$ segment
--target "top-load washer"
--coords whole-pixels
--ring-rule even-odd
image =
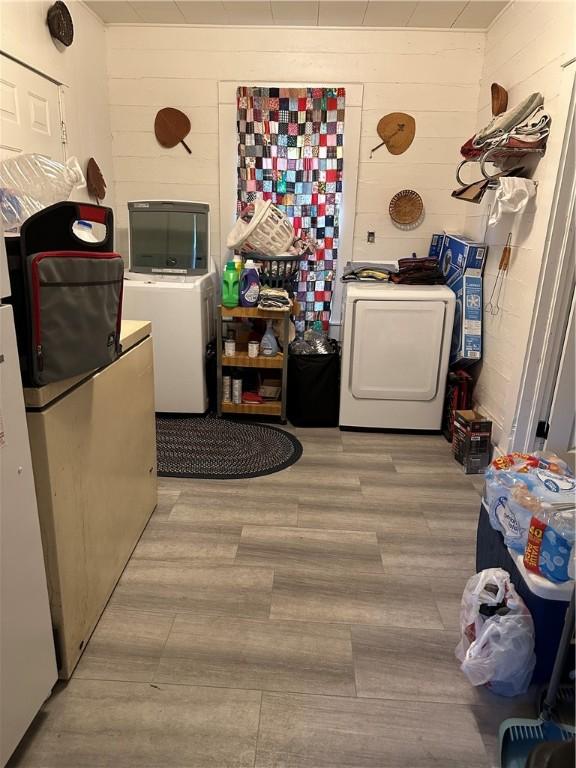
[[[151,320],[154,352],[155,406],[157,412],[182,413],[202,413],[209,407],[206,377],[206,347],[215,337],[215,309],[218,286],[218,279],[210,255],[209,204],[189,201],[141,200],[128,202],[129,228],[129,268],[125,274],[123,302],[123,319]]]
[[[202,414],[208,408],[208,395],[205,371],[207,346],[215,337],[215,308],[217,289],[217,276],[213,270],[204,275],[189,277],[179,282],[152,276],[125,274],[122,314],[124,319],[151,321],[154,357],[155,408],[157,412]]]
[[[347,283],[345,296],[340,411],[340,425],[344,427],[425,430],[440,430],[454,317],[455,295],[449,287],[438,285],[413,286],[390,283],[359,283]]]

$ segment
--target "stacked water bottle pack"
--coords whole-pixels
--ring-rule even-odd
[[[523,555],[525,568],[554,582],[564,582],[575,577],[576,481],[570,467],[556,455],[536,453],[532,454],[514,453],[494,459],[486,473],[486,499],[490,521],[493,528],[501,532],[507,547]]]

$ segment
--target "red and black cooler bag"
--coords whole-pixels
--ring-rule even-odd
[[[111,209],[82,203],[65,202],[54,205],[34,215],[23,224],[20,235],[21,278],[25,305],[20,314],[25,320],[24,327],[19,328],[19,344],[24,383],[30,386],[40,386],[105,366],[114,361],[120,353],[120,332],[124,265],[121,256],[113,251],[113,219]],[[87,242],[77,237],[72,228],[77,220],[95,222],[105,227],[105,233],[98,243]]]

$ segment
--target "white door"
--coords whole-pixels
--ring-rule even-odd
[[[405,401],[429,401],[434,399],[437,393],[445,314],[445,304],[441,301],[360,301],[354,303],[352,363],[350,385],[353,396],[360,399],[398,400]]]
[[[65,155],[61,132],[61,116],[59,94],[59,85],[0,53],[0,160],[22,152],[33,152],[45,155],[55,160],[64,161]]]
[[[576,305],[575,296],[573,292],[570,314],[564,340],[548,422],[548,431],[545,446],[546,450],[550,450],[562,453],[575,452],[575,403],[576,381]]]
[[[530,335],[515,412],[507,416],[502,430],[510,436],[504,445],[505,451],[529,452],[543,447],[550,417],[550,408],[557,385],[559,368],[573,295],[575,278],[575,262],[574,257],[576,218],[575,213],[576,183],[574,159],[576,150],[576,74],[573,67],[566,67],[559,70],[559,84],[561,100],[570,99],[565,130],[562,124],[557,127],[560,136],[564,135],[542,259],[541,270],[533,312]],[[555,429],[548,429],[550,446],[562,450],[564,439],[556,436]],[[573,396],[570,408],[563,407],[564,418],[571,428],[574,407]]]

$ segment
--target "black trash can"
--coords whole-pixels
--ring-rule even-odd
[[[289,354],[288,366],[287,416],[292,425],[302,427],[338,427],[339,413],[340,371],[340,353],[334,341],[334,352],[329,354]]]

